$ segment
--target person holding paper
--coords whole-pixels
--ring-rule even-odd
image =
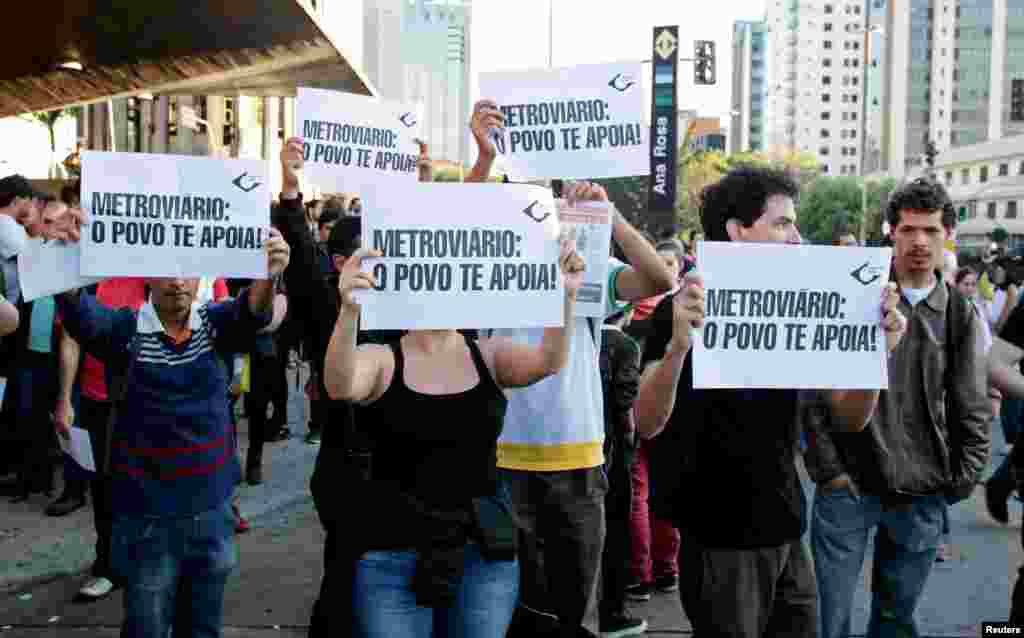
[[[359,526],[363,552],[355,570],[353,603],[356,631],[367,638],[428,638],[433,635],[504,638],[517,601],[519,575],[516,560],[516,533],[508,500],[496,473],[497,440],[502,430],[508,389],[529,386],[553,375],[566,365],[573,328],[575,295],[582,281],[583,261],[568,242],[564,242],[560,261],[565,287],[565,326],[545,329],[541,343],[523,346],[507,338],[471,339],[454,330],[415,330],[388,344],[355,346],[359,306],[352,293],[376,286],[374,276],[359,269],[363,258],[381,256],[379,251],[360,250],[346,262],[337,284],[342,304],[325,360],[325,384],[329,397],[362,405],[363,423],[374,445],[372,479],[364,487],[376,514]]]
[[[796,390],[740,389],[694,390],[691,345],[706,316],[702,278],[693,271],[686,276],[682,290],[658,303],[643,358],[645,366],[635,410],[639,433],[646,438],[658,437],[650,458],[652,509],[660,516],[675,523],[683,536],[679,554],[680,598],[697,636],[816,636],[818,623],[815,576],[807,549],[800,540],[806,529],[805,503],[795,464],[799,436]],[[797,184],[784,173],[764,168],[736,168],[704,191],[700,214],[705,235],[711,241],[799,244],[802,240],[796,225]],[[852,431],[864,430],[880,398],[877,390],[838,391],[827,393],[836,427]],[[880,302],[881,323],[890,353],[898,346],[906,324],[891,288]]]
[[[837,453],[829,481],[819,481],[813,506],[811,540],[820,595],[822,637],[836,638],[850,634],[851,608],[872,527],[877,529],[874,542],[872,607],[868,636],[917,635],[914,614],[942,542],[947,507],[971,496],[988,461],[992,404],[988,397],[988,378],[982,321],[967,299],[943,279],[939,266],[948,232],[943,223],[943,211],[950,201],[942,185],[921,178],[901,187],[889,197],[887,214],[894,246],[893,277],[899,287],[899,309],[910,321],[900,347],[888,357],[889,388],[883,391],[864,430],[853,434],[830,431],[818,436],[808,455]],[[833,406],[831,420],[838,420]]]
[[[557,616],[560,635],[574,636],[596,624],[598,584],[605,533],[604,499],[608,486],[603,470],[604,417],[598,357],[600,346],[600,322],[579,316],[574,327],[568,366],[555,377],[512,393],[499,446],[498,465],[502,479],[510,488],[517,513],[526,528],[521,556],[523,588],[519,610],[510,636],[538,636],[550,622],[544,612]],[[632,266],[609,257],[606,317],[621,311],[624,304],[669,291],[676,283],[651,245],[617,210],[613,212],[612,237]],[[486,182],[497,151],[489,131],[505,122],[494,101],[482,100],[476,104],[470,126],[479,148],[478,159],[466,181]],[[565,185],[564,193],[566,200],[609,202],[603,187],[583,182]],[[623,615],[599,630],[624,636],[642,633],[644,621]],[[538,344],[542,331],[537,329],[494,331],[524,344]],[[544,560],[534,538],[543,536]]]
[[[199,279],[150,278],[151,298],[137,313],[130,309],[112,310],[77,290],[60,295],[59,305],[66,329],[84,349],[104,364],[112,400],[110,473],[110,495],[113,507],[110,556],[114,580],[124,585],[123,638],[165,638],[173,627],[174,635],[218,638],[222,633],[221,621],[225,581],[237,562],[231,496],[240,477],[228,404],[229,378],[225,358],[250,343],[269,322],[273,303],[273,279],[257,280],[235,300],[201,305],[195,302]],[[265,245],[268,277],[277,277],[289,262],[289,247],[273,228]]]
[[[17,308],[4,297],[2,291],[0,291],[0,337],[6,336],[16,331],[19,324],[19,313]]]

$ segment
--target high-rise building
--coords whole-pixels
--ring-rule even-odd
[[[777,152],[796,150],[816,156],[824,173],[834,175],[856,175],[861,173],[862,131],[864,120],[864,83],[868,34],[866,3],[862,0],[768,0],[767,21],[770,32],[770,79],[765,98],[768,112],[769,150]]]
[[[364,64],[368,76],[384,98],[424,104],[423,130],[429,144],[432,158],[456,161],[465,166],[469,163],[470,143],[467,125],[471,114],[470,93],[470,48],[471,0],[365,0]]]
[[[872,4],[882,4],[885,15],[885,83],[883,90],[881,169],[900,177],[922,166],[927,140],[933,142],[938,151],[990,141],[1024,133],[1024,123],[1010,119],[1013,80],[1024,81],[1024,0],[911,0],[883,3],[871,0]]]
[[[766,22],[760,21],[735,21],[733,35],[732,102],[730,152],[739,152],[764,150],[766,145],[765,106],[768,67],[767,62],[768,47]]]

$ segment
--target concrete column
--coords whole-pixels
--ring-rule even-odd
[[[263,157],[262,148],[263,137],[262,130],[258,117],[260,98],[240,96],[236,100],[235,116],[236,126],[236,157],[254,159]]]
[[[148,100],[138,99],[138,106],[139,127],[140,135],[140,151],[144,153],[151,153],[153,134],[153,115],[152,100]]]
[[[170,98],[166,96],[158,96],[153,103],[153,118],[154,130],[151,145],[151,152],[156,153],[165,153],[169,152],[169,120]]]
[[[290,97],[282,98],[282,112],[284,136],[286,140],[296,135],[295,126],[295,98]]]
[[[207,138],[210,146],[211,154],[215,156],[225,156],[224,139],[224,129],[226,112],[225,107],[225,100],[223,96],[215,96],[211,95],[206,97],[206,119],[208,124],[207,131]]]
[[[193,144],[194,132],[183,125],[183,107],[187,107],[192,108],[194,105],[192,96],[188,95],[179,95],[174,98],[177,106],[176,111],[176,119],[177,131],[176,138],[173,145],[173,152],[180,154],[193,154]]]
[[[129,138],[128,129],[129,125],[128,116],[128,98],[119,98],[111,100],[112,112],[112,117],[110,121],[113,128],[112,137],[114,145],[114,149],[118,152],[134,152],[134,146],[129,144]]]
[[[281,179],[280,170],[277,170],[278,163],[273,160],[280,154],[282,143],[278,136],[281,115],[280,111],[281,99],[277,97],[263,97],[262,144],[263,159],[269,160],[270,169],[269,173],[271,193],[278,193],[281,188]]]

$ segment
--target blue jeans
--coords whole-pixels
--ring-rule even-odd
[[[222,607],[226,580],[237,563],[237,551],[234,539],[234,517],[228,502],[217,508],[188,518],[152,518],[115,516],[112,527],[112,566],[116,579],[124,585],[125,617],[120,638],[166,638],[173,626],[175,638],[220,638],[222,634]]]
[[[914,613],[935,560],[943,529],[943,518],[947,503],[942,496],[921,496],[906,504],[884,505],[879,497],[870,495],[855,496],[847,489],[827,490],[818,485],[813,503],[811,542],[818,584],[821,625],[820,638],[836,638],[849,636],[851,631],[851,608],[867,547],[869,531],[877,526],[872,571],[872,604],[867,636],[871,638],[917,636]]]
[[[466,548],[464,574],[453,607],[436,609],[418,606],[411,587],[416,563],[416,553],[412,551],[375,551],[366,553],[356,566],[353,601],[353,608],[358,634],[368,638],[504,638],[517,602],[519,586],[519,567],[516,561],[487,562],[482,558],[478,545],[471,543]]]

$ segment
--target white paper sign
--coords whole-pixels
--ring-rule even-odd
[[[361,325],[363,329],[513,328],[562,326],[564,322],[564,291],[559,265],[559,225],[550,189],[516,184],[406,184],[375,191],[372,200],[363,201],[363,246],[383,251],[385,258],[364,262],[364,270],[376,276],[379,289],[357,295],[362,306]]]
[[[364,192],[364,186],[399,179],[414,182],[418,179],[417,164],[419,149],[415,140],[421,137],[421,107],[329,90],[298,88],[296,104],[296,131],[304,140],[304,174],[324,192]]]
[[[610,251],[613,209],[609,203],[594,202],[578,203],[571,208],[566,201],[561,199],[556,201],[562,233],[562,237],[574,240],[577,251],[586,263],[583,283],[577,293],[574,311],[577,316],[598,317],[603,320],[606,314],[608,267],[608,258]]]
[[[95,472],[96,470],[95,461],[88,431],[82,428],[71,426],[69,428],[69,437],[58,436],[59,444],[63,452],[71,457],[79,466],[88,471]]]
[[[46,242],[40,239],[30,239],[25,248],[18,256],[19,283],[21,287],[23,299],[27,302],[40,298],[65,292],[77,288],[88,286],[101,280],[100,278],[82,277],[80,261],[81,248],[79,244],[53,241]]]
[[[650,172],[646,131],[643,126],[645,105],[640,81],[641,63],[616,63],[530,71],[482,73],[480,77],[481,96],[496,101],[505,116],[505,135],[497,144],[500,159],[518,180],[550,179],[589,179],[646,175]]]
[[[863,389],[887,389],[888,383],[885,338],[880,325],[883,286],[888,283],[892,251],[888,248],[865,248],[719,242],[697,242],[697,263],[705,285],[707,322],[693,337],[694,388]]]
[[[265,279],[267,275],[267,260],[262,245],[270,233],[270,198],[267,161],[207,158],[188,156],[84,151],[82,155],[82,205],[91,218],[82,238],[82,275],[93,277],[229,277]]]

